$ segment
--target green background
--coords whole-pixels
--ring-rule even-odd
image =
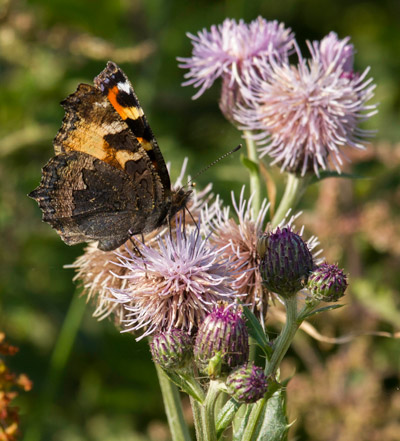
[[[222,22],[227,17],[251,21],[259,15],[270,20],[277,19],[292,28],[302,49],[306,40],[321,39],[333,29],[340,37],[351,36],[356,49],[356,69],[362,70],[369,65],[377,86],[374,102],[379,102],[379,113],[365,126],[378,132],[367,152],[353,156],[352,170],[366,178],[358,181],[328,180],[309,189],[302,204],[309,233],[320,235],[325,255],[349,271],[352,284],[345,299],[346,307],[312,322],[321,333],[336,337],[354,332],[399,331],[400,315],[399,289],[400,237],[399,137],[400,67],[400,1],[305,0],[169,1],[1,0],[0,7],[0,331],[6,332],[9,342],[20,347],[20,352],[7,362],[14,371],[26,373],[35,383],[32,392],[20,394],[17,402],[21,410],[21,427],[27,441],[105,441],[168,440],[168,434],[155,372],[147,346],[126,334],[121,335],[109,321],[98,322],[90,316],[94,305],[88,305],[81,323],[79,301],[72,313],[79,328],[70,356],[65,342],[49,376],[52,352],[76,289],[73,270],[62,268],[82,254],[83,246],[67,247],[47,224],[43,224],[37,204],[25,195],[38,185],[42,165],[53,155],[52,140],[61,124],[64,112],[58,103],[74,90],[79,82],[91,82],[110,58],[121,65],[133,84],[167,161],[172,162],[172,177],[177,178],[183,158],[187,155],[191,175],[242,141],[240,135],[221,115],[218,108],[219,83],[196,101],[191,100],[194,88],[181,88],[184,72],[177,67],[176,56],[191,56],[191,43],[185,35]],[[342,346],[319,343],[301,332],[282,369],[289,375],[299,372],[289,387],[289,417],[297,420],[289,436],[294,440],[398,440],[400,430],[399,341],[365,334]],[[197,178],[198,188],[210,182],[228,203],[231,189],[237,192],[247,180],[246,170],[240,165],[239,155],[233,155]],[[271,317],[270,329],[275,333],[281,324]],[[283,177],[273,171],[281,192]]]

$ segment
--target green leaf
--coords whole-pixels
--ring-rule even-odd
[[[217,438],[219,439],[222,435],[225,430],[231,423],[237,411],[241,405],[241,403],[238,403],[235,399],[231,398],[224,406],[219,413],[216,420],[216,424]]]
[[[183,391],[192,397],[200,403],[203,404],[205,399],[205,395],[203,390],[200,385],[191,375],[181,374],[164,370],[163,370],[167,377],[177,386]]]
[[[267,336],[259,321],[249,308],[243,305],[243,309],[246,319],[247,319],[246,324],[248,329],[249,335],[253,338],[263,351],[266,355],[270,355],[272,353],[272,349],[270,345],[269,346],[269,341]]]
[[[301,319],[304,320],[310,317],[325,311],[333,310],[338,309],[344,306],[343,304],[332,304],[334,305],[330,305],[322,307],[307,313],[303,316],[301,316]]]
[[[242,164],[252,173],[258,174],[259,172],[259,168],[258,164],[247,157],[245,155],[241,154],[240,157]]]
[[[310,184],[311,185],[320,181],[324,179],[331,178],[337,178],[358,179],[372,179],[370,178],[365,176],[348,173],[339,173],[335,171],[321,171],[318,178],[315,174],[311,179]]]
[[[237,415],[237,419],[236,417],[233,423],[233,436],[232,440],[235,441],[242,441],[243,439],[243,435],[248,423],[249,418],[254,404],[252,405],[245,405],[241,407]],[[236,422],[240,422],[240,424],[235,424]]]
[[[261,414],[260,419],[254,434],[251,440],[258,441],[283,441],[287,439],[287,433],[290,426],[287,419],[286,412],[286,392],[281,388],[272,395],[272,396],[268,401]]]

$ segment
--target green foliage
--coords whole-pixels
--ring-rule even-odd
[[[243,307],[244,314],[246,318],[246,325],[248,329],[249,335],[253,338],[256,343],[266,355],[271,355],[271,346],[269,345],[268,336],[255,316],[248,307]]]

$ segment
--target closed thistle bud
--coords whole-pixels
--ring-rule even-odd
[[[303,288],[307,281],[310,273],[314,267],[313,258],[308,246],[299,235],[291,231],[290,227],[286,227],[281,230],[278,226],[275,232],[269,232],[259,238],[257,248],[260,258],[260,270],[263,280],[263,282],[267,289],[284,297],[289,297],[294,295]]]
[[[248,333],[244,319],[241,317],[242,311],[238,308],[234,311],[230,305],[219,304],[205,319],[198,331],[195,342],[194,353],[195,362],[200,371],[206,374],[213,379],[228,373],[234,368],[247,362],[249,353]]]
[[[193,346],[191,337],[186,333],[179,329],[172,329],[167,332],[162,332],[154,336],[150,346],[152,357],[155,363],[159,364],[164,370],[181,370],[188,366],[192,358],[192,350]]]
[[[266,377],[262,368],[254,365],[244,365],[231,373],[226,380],[227,389],[229,394],[238,402],[250,403],[254,403],[264,396],[268,388]]]
[[[235,125],[234,109],[237,107],[238,103],[243,103],[243,99],[241,95],[241,90],[239,86],[236,82],[233,82],[231,76],[225,76],[223,77],[221,93],[219,104],[220,109],[223,114],[228,121]]]
[[[311,293],[311,301],[314,300],[328,302],[336,302],[343,296],[348,285],[347,281],[347,277],[342,270],[336,265],[332,265],[327,263],[323,263],[316,268],[310,275],[308,282],[308,287]]]

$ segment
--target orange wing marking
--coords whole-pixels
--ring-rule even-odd
[[[117,86],[113,86],[108,92],[108,98],[110,102],[114,108],[116,110],[123,120],[129,119],[135,120],[141,118],[144,114],[142,108],[132,107],[125,107],[120,105],[117,100],[117,95],[119,94],[119,90]]]

